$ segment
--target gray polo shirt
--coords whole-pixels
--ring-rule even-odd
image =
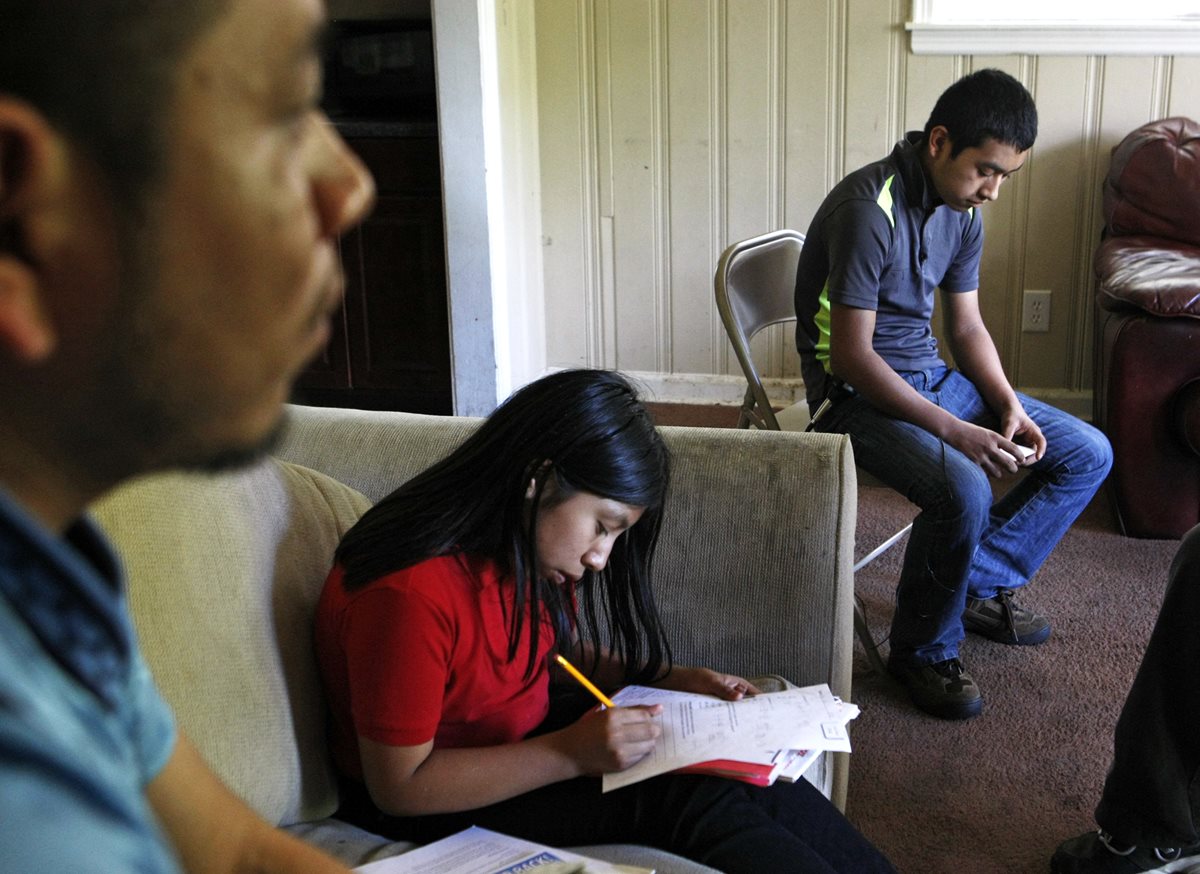
[[[796,340],[810,404],[823,399],[829,366],[830,303],[876,311],[873,343],[874,350],[896,371],[926,370],[943,364],[931,327],[935,288],[951,293],[977,290],[984,232],[978,210],[956,211],[941,202],[926,177],[916,150],[923,133],[910,131],[887,157],[851,173],[833,189],[820,206],[808,230],[798,266],[795,299],[798,320]]]

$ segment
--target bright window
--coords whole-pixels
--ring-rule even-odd
[[[919,54],[1200,55],[1200,2],[1196,0],[1011,0],[1002,3],[980,0],[913,0],[912,19],[907,26],[912,36],[912,51]]]

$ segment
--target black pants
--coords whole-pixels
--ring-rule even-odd
[[[428,843],[474,825],[535,842],[561,847],[606,843],[636,843],[658,848],[732,874],[769,872],[815,874],[870,874],[895,871],[890,864],[819,791],[806,781],[763,788],[717,777],[665,775],[602,794],[599,778],[581,778],[552,784],[497,804],[465,812],[414,817],[389,817],[374,808],[361,785],[343,787],[343,805],[338,817],[395,840]],[[555,706],[549,725],[561,724],[562,706]]]
[[[1167,592],[1151,638],[1117,724],[1114,740],[1114,758],[1096,814],[1097,823],[1123,843],[1162,847],[1188,846],[1200,842],[1196,820],[1200,809],[1200,689],[1200,525],[1186,534],[1172,564]]]

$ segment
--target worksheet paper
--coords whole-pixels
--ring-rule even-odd
[[[652,869],[619,865],[577,855],[564,850],[548,847],[478,827],[472,827],[444,839],[399,855],[354,868],[358,874],[516,874],[521,871],[540,874],[655,874]]]
[[[603,775],[602,788],[606,792],[695,763],[721,758],[755,761],[778,750],[851,751],[846,723],[859,713],[857,706],[845,703],[831,693],[827,683],[748,697],[733,702],[714,697],[639,686],[627,686],[611,698],[619,706],[662,704],[661,724],[663,731],[653,751],[629,769]]]

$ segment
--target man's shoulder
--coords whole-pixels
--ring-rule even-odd
[[[136,870],[166,874],[179,871],[172,854],[146,807],[140,779],[126,761],[85,736],[85,743],[72,747],[75,738],[59,724],[52,731],[10,714],[0,716],[0,846],[5,846],[6,871],[95,871]],[[64,736],[63,744],[57,746],[47,738]],[[8,703],[0,701],[0,714]]]
[[[832,234],[863,232],[867,226],[875,227],[872,235],[889,234],[896,225],[898,211],[905,209],[906,199],[903,175],[892,154],[855,170],[843,178],[827,195],[814,218]]]
[[[836,206],[849,201],[860,201],[876,202],[882,193],[895,184],[898,169],[888,156],[858,168],[848,174],[830,191],[825,200],[825,205]]]

